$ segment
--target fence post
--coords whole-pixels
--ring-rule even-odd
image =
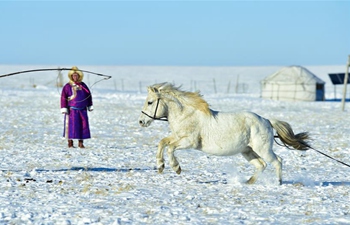
[[[217,93],[216,84],[215,78],[213,78],[214,91],[215,95]]]
[[[60,70],[58,72],[58,83],[56,83],[56,86],[59,87],[63,87],[63,78],[62,71]],[[61,68],[57,68],[59,69]]]
[[[228,84],[227,90],[227,94],[230,92],[231,80],[230,80]]]
[[[342,100],[342,111],[344,111],[345,107],[345,103],[347,88],[348,79],[349,75],[348,71],[350,66],[350,54],[348,57],[348,61],[346,67],[346,71],[344,79],[343,97]]]
[[[235,89],[235,93],[237,94],[238,93],[239,83],[239,75],[238,73],[237,77]]]

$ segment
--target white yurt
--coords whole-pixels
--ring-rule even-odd
[[[325,97],[325,87],[324,89],[325,82],[319,78],[314,74],[305,68],[300,66],[288,66],[290,67],[285,67],[270,75],[261,81],[261,97],[267,99],[279,100],[286,101],[323,101]]]

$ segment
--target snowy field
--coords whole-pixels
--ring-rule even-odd
[[[282,102],[261,99],[259,81],[282,67],[126,67],[78,66],[82,69],[112,75],[112,79],[96,83],[101,77],[85,74],[85,81],[92,90],[95,110],[89,114],[92,135],[92,139],[85,141],[86,149],[68,149],[66,141],[62,137],[63,117],[60,113],[60,88],[56,88],[57,72],[30,73],[0,78],[1,125],[0,130],[0,224],[350,224],[350,169],[312,150],[305,152],[294,151],[275,145],[274,150],[283,160],[283,185],[279,185],[273,168],[270,164],[255,185],[248,185],[244,183],[252,174],[253,168],[241,155],[226,157],[211,156],[194,150],[187,150],[175,152],[183,171],[179,176],[168,166],[165,154],[166,167],[163,174],[157,174],[155,155],[158,142],[168,134],[167,122],[155,121],[148,129],[138,126],[138,118],[146,96],[146,87],[156,82],[168,81],[183,86],[184,90],[199,89],[213,110],[234,111],[247,110],[255,112],[266,118],[275,118],[289,122],[296,132],[308,131],[313,139],[311,143],[313,147],[350,165],[350,125],[350,105],[346,105],[346,111],[342,113],[340,102]],[[305,66],[326,82],[326,98],[334,98],[334,90],[327,73],[345,72],[345,66]],[[0,67],[0,75],[21,70],[41,68],[55,68],[55,66],[4,66]],[[341,88],[336,92],[341,94]],[[65,70],[64,77],[67,82]]]

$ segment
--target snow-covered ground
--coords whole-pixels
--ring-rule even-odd
[[[184,90],[199,89],[213,109],[224,111],[249,110],[268,118],[276,118],[289,122],[296,132],[308,131],[313,139],[311,143],[313,147],[350,165],[350,126],[349,105],[342,112],[340,102],[283,102],[261,99],[259,81],[281,67],[126,67],[80,66],[81,69],[112,75],[112,79],[95,83],[102,78],[85,73],[85,81],[92,89],[95,110],[89,114],[92,134],[92,139],[85,141],[86,149],[69,149],[62,137],[63,117],[60,113],[60,88],[55,87],[58,72],[41,72],[0,78],[0,125],[0,224],[350,224],[350,183],[349,168],[312,150],[305,152],[294,151],[275,145],[273,150],[284,159],[283,176],[283,185],[279,186],[272,165],[267,168],[255,185],[248,185],[243,182],[253,173],[253,167],[240,155],[228,157],[211,156],[195,150],[176,151],[183,172],[179,176],[167,166],[167,156],[165,156],[166,167],[163,174],[157,174],[155,155],[158,142],[169,133],[167,123],[157,121],[147,128],[141,128],[138,124],[138,118],[146,96],[146,86],[157,82],[168,81],[183,86]],[[326,96],[333,98],[333,86],[328,77],[328,73],[345,71],[345,66],[312,66],[306,67],[326,82]],[[35,68],[45,68],[49,66],[5,66],[0,66],[0,74]]]

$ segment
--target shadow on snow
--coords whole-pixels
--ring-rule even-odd
[[[110,173],[115,172],[119,172],[124,173],[134,171],[140,172],[151,171],[157,171],[157,167],[151,168],[117,168],[97,167],[70,167],[72,168],[50,169],[35,169],[35,172],[41,173],[50,172],[60,172],[77,171],[100,172],[108,172]],[[282,183],[283,185],[304,186],[308,187],[319,186],[325,187],[330,186],[350,186],[350,182],[348,181],[340,181],[336,182],[328,181],[283,181]],[[217,180],[201,181],[197,181],[198,183],[203,184],[228,184],[227,180],[225,179],[223,180]],[[1,169],[0,171],[3,172],[23,172],[23,170],[22,170]]]
[[[113,168],[99,167],[93,168],[95,167],[70,167],[72,168],[53,169],[37,169],[34,171],[39,172],[58,172],[77,171],[82,171],[101,172],[121,172],[140,171],[145,171],[156,170],[156,168]]]
[[[306,181],[308,182],[302,181],[283,181],[282,185],[283,184],[299,185],[302,186],[320,186],[324,187],[329,186],[350,186],[350,182],[346,181],[333,182],[327,181]]]

